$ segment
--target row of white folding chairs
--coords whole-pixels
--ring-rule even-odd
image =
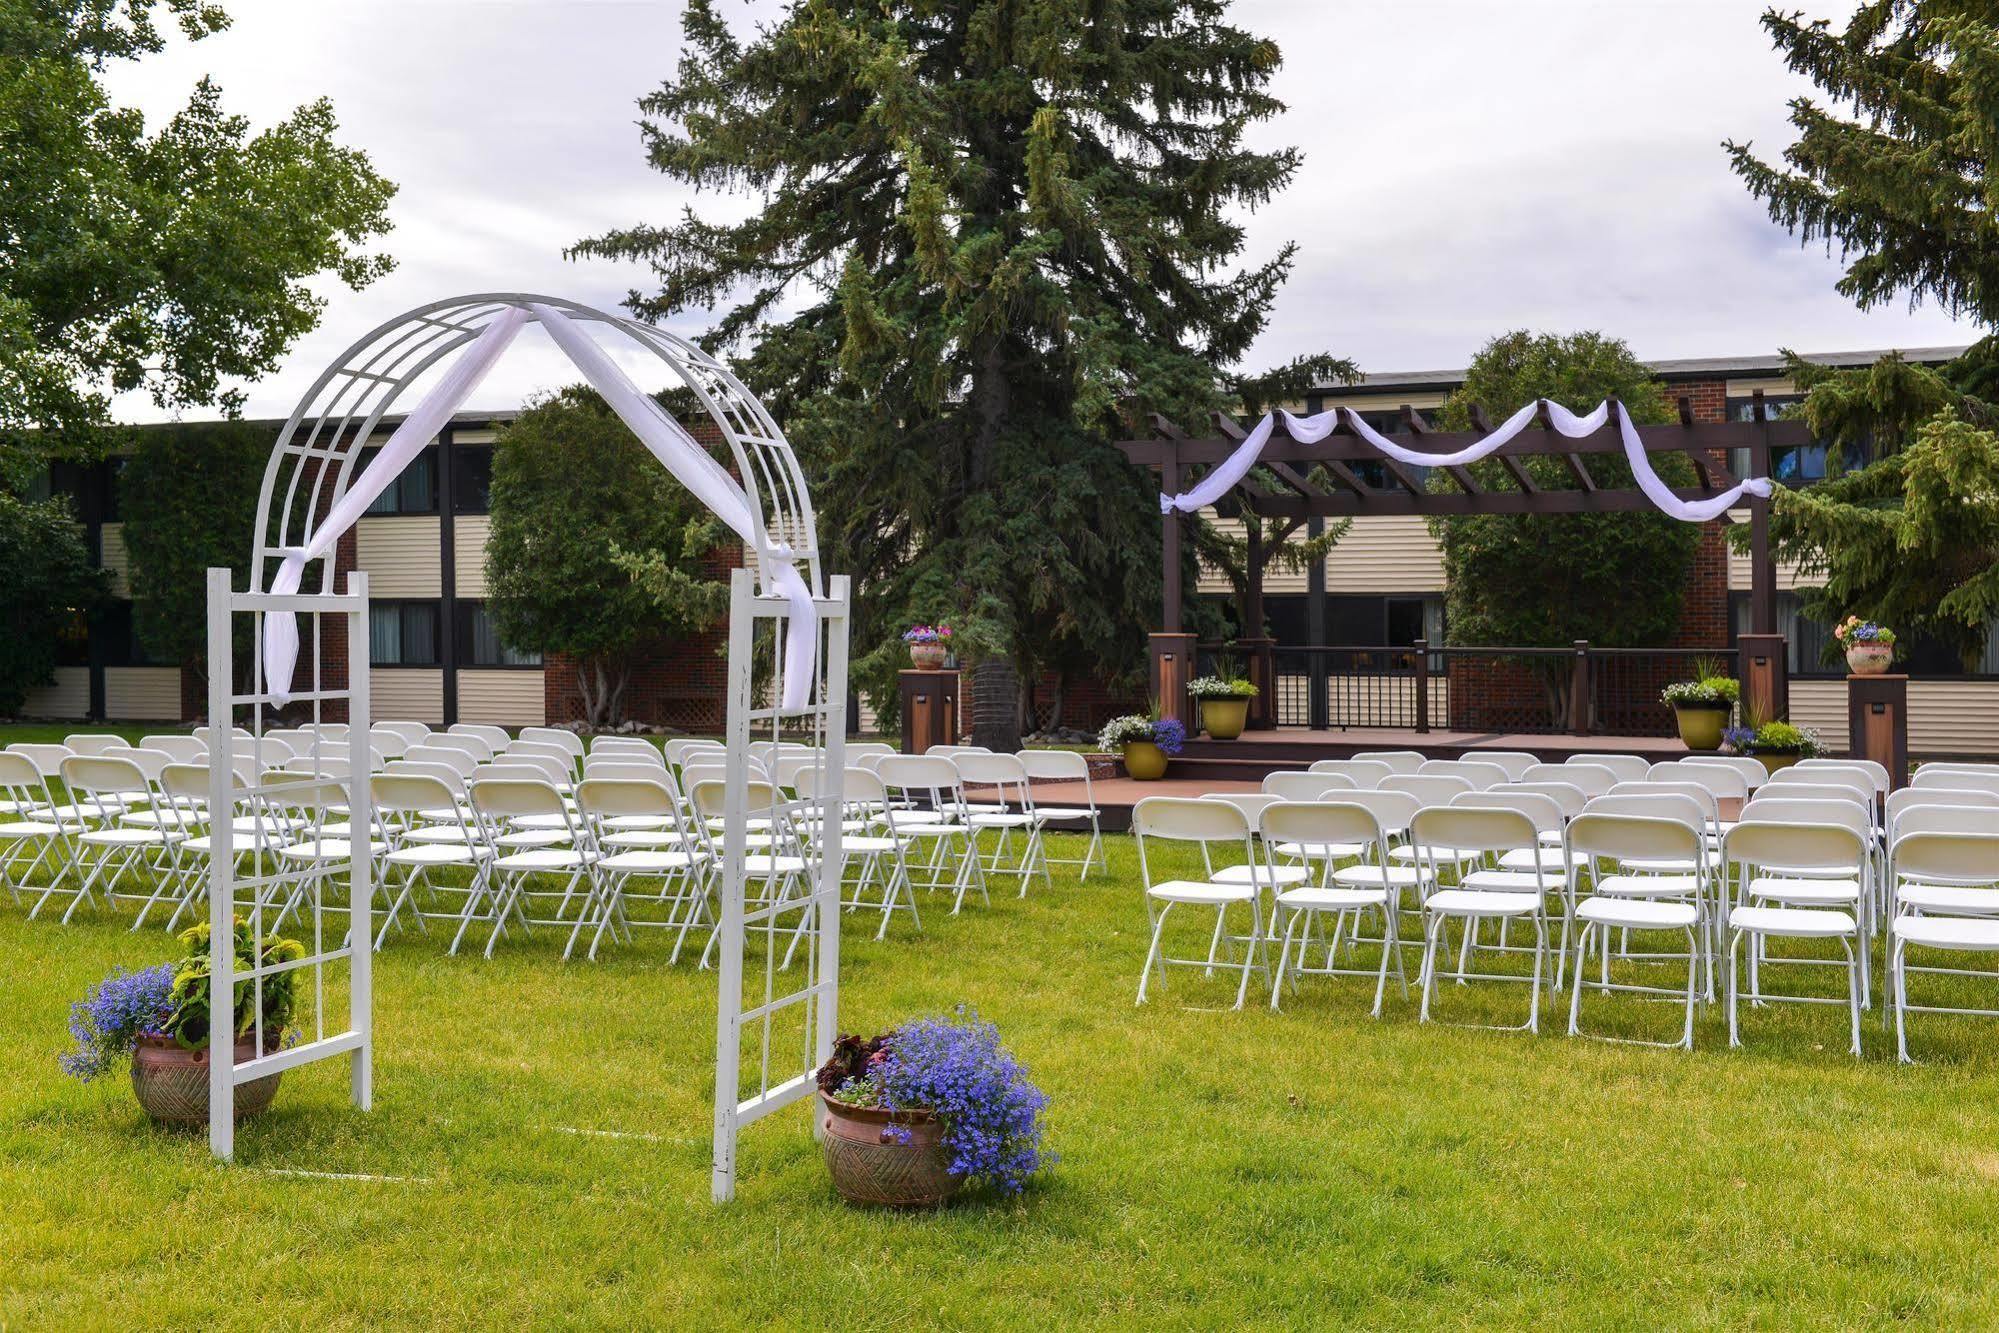
[[[1634,989],[1608,982],[1609,932],[1669,927],[1688,931],[1687,1026],[1681,1044],[1689,1044],[1698,966],[1707,966],[1711,996],[1713,961],[1724,921],[1735,930],[1729,944],[1731,1041],[1735,1039],[1734,947],[1745,937],[1750,938],[1751,1001],[1759,1004],[1780,998],[1763,993],[1757,981],[1758,963],[1768,938],[1838,938],[1847,952],[1856,1054],[1859,1014],[1869,994],[1864,919],[1871,890],[1871,816],[1861,802],[1844,799],[1802,799],[1775,792],[1746,806],[1742,819],[1715,842],[1712,798],[1704,789],[1688,783],[1626,783],[1614,793],[1584,802],[1566,825],[1554,797],[1581,793],[1565,785],[1536,792],[1515,788],[1481,792],[1462,790],[1448,796],[1450,806],[1510,806],[1517,816],[1532,815],[1533,839],[1521,837],[1518,817],[1510,857],[1491,873],[1502,881],[1481,887],[1519,893],[1525,873],[1537,878],[1536,902],[1545,901],[1547,873],[1560,877],[1564,894],[1573,894],[1577,835],[1597,827],[1583,816],[1612,813],[1657,818],[1677,805],[1681,823],[1698,836],[1677,859],[1688,864],[1668,866],[1672,883],[1693,869],[1691,903],[1665,905],[1655,892],[1632,893],[1639,882],[1626,875],[1595,883],[1596,893],[1579,908],[1582,930],[1576,942],[1578,969],[1592,929],[1599,932],[1604,955],[1603,989]],[[1162,905],[1153,915],[1154,941],[1147,960],[1146,978],[1157,965],[1162,979],[1167,961],[1158,944],[1166,913],[1175,902],[1202,901],[1225,915],[1230,902],[1248,902],[1258,915],[1258,886],[1277,893],[1275,910],[1356,912],[1367,905],[1363,898],[1409,887],[1425,890],[1441,882],[1442,863],[1424,864],[1424,837],[1417,817],[1457,778],[1415,775],[1401,781],[1428,784],[1428,790],[1359,792],[1334,786],[1299,803],[1262,795],[1206,798],[1211,804],[1233,806],[1239,813],[1246,860],[1208,884],[1170,884],[1154,891],[1144,851],[1146,820],[1135,820],[1150,912],[1157,897]],[[1380,820],[1376,836],[1335,838],[1320,826],[1326,872],[1331,872],[1332,843],[1345,843],[1339,850],[1357,856],[1369,845],[1386,850],[1397,835],[1411,840],[1396,851],[1413,852],[1415,864],[1394,864],[1391,854],[1378,856],[1379,868],[1350,867],[1321,886],[1310,886],[1308,870],[1297,866],[1258,865],[1252,837],[1260,832],[1267,857],[1273,847],[1286,848],[1309,867],[1312,819],[1339,818],[1322,812],[1367,809]],[[1992,805],[1953,804],[1940,788],[1934,801],[1915,791],[1897,803],[1916,821],[1920,837],[1987,834],[1986,859],[1974,876],[1981,887],[1952,886],[1936,892],[1974,895],[1986,912],[1999,912],[1999,890],[1987,891],[1999,877],[1999,840],[1990,839]],[[1509,913],[1483,911],[1500,900],[1460,897],[1439,899],[1444,911],[1432,915],[1425,950],[1425,1014],[1436,977],[1434,932],[1449,915],[1506,917]],[[1977,938],[1999,931],[1999,923],[1958,920],[1947,925],[1898,926],[1894,965],[1905,940]],[[1430,854],[1446,848],[1445,863],[1457,865],[1474,842],[1435,826],[1439,817],[1431,816]],[[1291,940],[1287,930],[1271,999],[1276,1004]],[[1565,849],[1547,866],[1549,833],[1558,831]],[[1254,938],[1242,961],[1241,999],[1254,958]],[[1377,1013],[1390,959],[1385,949],[1377,979]],[[1578,974],[1571,998],[1571,1030],[1584,981]],[[1899,987],[1894,998],[1900,1044],[1900,1017],[1908,1007]],[[1537,924],[1536,979],[1540,972],[1541,925]],[[1585,839],[1581,851],[1597,854],[1604,850]],[[1737,894],[1732,906],[1724,900],[1731,881]],[[1212,968],[1214,947],[1205,959],[1191,960]],[[1572,921],[1565,917],[1563,955]],[[1509,911],[1525,911],[1524,903],[1514,902]],[[1661,852],[1649,856],[1655,870]],[[1223,939],[1218,919],[1216,943]]]

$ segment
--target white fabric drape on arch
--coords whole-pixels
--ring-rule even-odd
[[[329,555],[344,535],[463,405],[529,318],[529,311],[513,306],[497,315],[408,416],[301,547],[288,548],[268,591],[279,596],[297,593],[306,564]],[[661,406],[636,388],[599,345],[554,308],[535,303],[531,311],[584,376],[667,469],[747,544],[754,546],[756,529],[746,491]],[[771,547],[776,589],[790,604],[783,670],[785,708],[802,708],[810,701],[817,646],[817,609],[812,595],[784,546]],[[267,693],[280,708],[292,697],[299,639],[296,617],[283,614],[265,615],[263,669]]]
[[[1194,512],[1219,500],[1252,470],[1281,416],[1291,437],[1308,445],[1328,437],[1344,421],[1363,439],[1386,456],[1411,465],[1429,467],[1466,465],[1486,458],[1525,430],[1544,406],[1555,429],[1568,438],[1581,438],[1603,427],[1614,406],[1623,449],[1639,488],[1660,511],[1682,521],[1709,521],[1739,504],[1745,496],[1768,497],[1773,490],[1769,478],[1751,478],[1713,497],[1691,502],[1676,495],[1653,469],[1636,427],[1622,404],[1606,401],[1584,417],[1551,400],[1539,399],[1524,406],[1477,443],[1447,455],[1408,449],[1379,433],[1349,409],[1339,408],[1302,418],[1283,410],[1266,415],[1229,457],[1206,474],[1196,486],[1177,496],[1160,495],[1161,513]]]

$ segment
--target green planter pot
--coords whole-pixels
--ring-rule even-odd
[[[1128,776],[1135,780],[1149,781],[1164,778],[1167,766],[1167,756],[1159,746],[1150,742],[1134,742],[1123,747],[1123,762]]]
[[[1212,740],[1236,740],[1245,730],[1250,699],[1221,697],[1200,700],[1203,727]]]
[[[1762,763],[1767,772],[1774,774],[1778,770],[1792,766],[1799,762],[1804,756],[1797,752],[1755,752],[1754,757]]]
[[[1690,751],[1709,752],[1718,750],[1722,742],[1722,735],[1732,710],[1726,706],[1675,706],[1674,710],[1680,738]]]

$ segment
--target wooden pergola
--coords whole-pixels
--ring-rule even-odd
[[[1269,640],[1262,639],[1262,544],[1282,542],[1313,520],[1370,515],[1562,514],[1651,511],[1655,505],[1633,484],[1610,484],[1591,469],[1592,460],[1625,455],[1614,415],[1597,433],[1573,439],[1554,431],[1543,410],[1537,428],[1524,431],[1490,455],[1505,482],[1485,485],[1465,466],[1437,467],[1429,477],[1379,451],[1356,432],[1348,415],[1328,437],[1310,444],[1291,438],[1280,418],[1255,467],[1214,507],[1225,516],[1246,513],[1278,521],[1273,535],[1252,538],[1243,621],[1254,636],[1241,642],[1265,701],[1271,697]],[[1679,454],[1689,459],[1697,484],[1674,490],[1685,500],[1708,499],[1737,485],[1728,463],[1736,450],[1746,451],[1750,476],[1768,476],[1775,451],[1814,442],[1803,421],[1773,419],[1757,392],[1750,422],[1697,422],[1689,398],[1678,398],[1678,423],[1637,427],[1647,454]],[[1767,719],[1787,713],[1786,644],[1776,625],[1775,576],[1766,500],[1745,497],[1751,530],[1751,633],[1741,637],[1744,696]],[[1194,637],[1184,632],[1183,542],[1185,514],[1162,514],[1163,606],[1161,630],[1152,636],[1152,689],[1165,709],[1192,724],[1184,687],[1194,671]],[[1164,494],[1180,494],[1233,454],[1249,430],[1225,414],[1215,414],[1215,434],[1197,437],[1161,416],[1152,417],[1153,436],[1119,442],[1127,459],[1155,470]],[[1405,447],[1446,457],[1478,443],[1492,431],[1483,413],[1473,409],[1473,432],[1436,432],[1412,407],[1402,406]],[[1560,458],[1568,484],[1557,489],[1537,481],[1524,460]]]

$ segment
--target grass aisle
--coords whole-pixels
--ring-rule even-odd
[[[1844,1009],[1789,1006],[1747,1016],[1747,1050],[1729,1053],[1718,1010],[1702,1017],[1693,1056],[1548,1037],[1422,1028],[1394,991],[1382,1023],[1365,1017],[1371,983],[1307,979],[1284,1011],[1211,1012],[1234,988],[1183,970],[1143,1009],[1131,1004],[1146,933],[1130,840],[1115,838],[1111,876],[995,900],[954,920],[933,900],[920,939],[901,921],[884,944],[849,932],[845,1025],[867,1030],[964,1001],[995,1021],[1053,1099],[1050,1142],[1063,1160],[1021,1201],[975,1199],[933,1217],[856,1212],[832,1197],[801,1109],[745,1131],[739,1203],[718,1210],[706,1198],[714,1001],[712,974],[666,967],[657,937],[565,966],[548,936],[503,944],[495,961],[444,957],[436,939],[400,938],[378,959],[378,1109],[366,1117],[347,1107],[344,1064],[289,1074],[273,1114],[240,1130],[238,1167],[212,1165],[202,1139],[150,1128],[120,1081],[77,1087],[56,1070],[68,1002],[116,963],[153,963],[174,951],[167,936],[97,913],[66,929],[0,901],[0,1256],[0,1326],[174,1325],[559,1324],[906,1328],[1123,1324],[1696,1326],[1853,1324],[1903,1316],[1963,1327],[1993,1320],[1990,1248],[1999,1224],[1999,1021],[1922,1017],[1914,1036],[1922,1067],[1897,1068],[1874,1010],[1865,1062],[1844,1056]],[[1595,1012],[1625,1032],[1672,1030],[1671,1006],[1597,1000]],[[1525,995],[1489,988],[1445,994],[1458,1013],[1510,1021]],[[1202,948],[1205,933],[1189,915],[1179,949]]]

